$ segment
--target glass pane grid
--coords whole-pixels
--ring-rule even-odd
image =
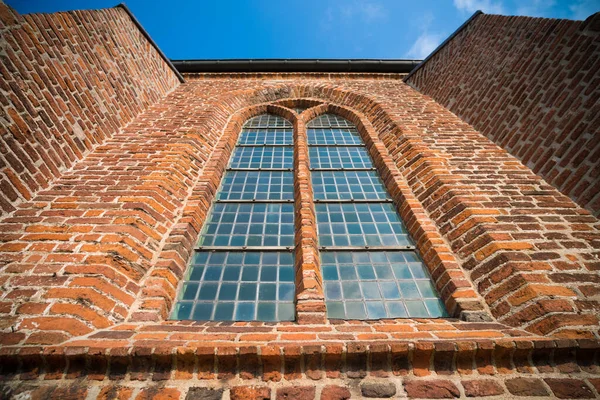
[[[324,114],[312,120],[311,120],[307,126],[308,128],[325,127],[344,127],[355,128],[355,125],[351,122],[339,116],[332,114]]]
[[[209,218],[206,222],[198,246],[294,246],[293,204],[266,203],[215,203]]]
[[[266,147],[236,147],[233,154],[230,164],[230,168],[293,168],[293,147]]]
[[[309,145],[360,145],[364,143],[356,129],[330,128],[324,128],[322,129],[308,129],[307,132]]]
[[[188,271],[174,314],[174,319],[183,319],[229,321],[233,320],[244,321],[292,321],[295,315],[294,302],[295,284],[294,286],[293,254],[280,252],[243,252],[196,252]]]
[[[314,198],[318,200],[345,200],[349,199],[374,200],[380,200],[391,199],[376,171],[312,171],[312,178]]]
[[[237,144],[246,145],[293,145],[293,134],[292,130],[286,129],[243,129]]]
[[[332,115],[323,115],[308,123],[309,151],[315,200],[328,200],[333,202],[316,204],[319,244],[329,250],[320,252],[328,317],[343,319],[432,318],[447,316],[444,306],[437,294],[425,267],[414,251],[399,250],[377,251],[336,251],[336,247],[356,246],[362,248],[366,246],[398,247],[404,248],[413,244],[394,205],[383,201],[391,198],[376,171],[321,171],[317,169],[354,168],[373,168],[372,162],[365,147],[342,147],[346,145],[359,145],[363,143],[354,125],[342,118]],[[368,200],[360,203],[346,202],[341,200]]]
[[[288,121],[282,117],[270,114],[263,114],[258,116],[257,116],[250,119],[244,124],[243,128],[273,128],[277,127],[286,128],[292,128],[292,124]]]
[[[389,203],[320,203],[316,206],[316,216],[318,227],[319,244],[326,247],[335,246],[407,246],[413,245],[393,204]]]
[[[325,168],[372,168],[373,165],[369,156],[365,148],[363,147],[309,147],[309,153],[310,165],[312,169]]]
[[[293,172],[273,171],[228,171],[224,176],[221,188],[217,196],[217,200],[284,200],[293,199]]]
[[[241,247],[292,247],[294,239],[293,204],[275,203],[282,200],[293,200],[293,173],[286,171],[229,171],[225,175],[198,242],[198,246],[208,246],[219,251],[209,252],[196,249],[172,315],[173,319],[211,320],[222,321],[291,321],[295,319],[295,293],[293,253],[270,251],[244,251]],[[266,114],[251,118],[244,126],[237,143],[245,146],[235,148],[230,163],[229,168],[264,169],[291,169],[293,165],[293,135],[291,123],[280,117]],[[237,202],[244,200],[265,200],[274,202],[260,203]]]
[[[329,318],[350,319],[414,318],[438,318],[447,316],[444,306],[431,282],[429,274],[422,262],[414,252],[382,252],[329,252],[321,254],[321,266],[323,275],[328,314]]]

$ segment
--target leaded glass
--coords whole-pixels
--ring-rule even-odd
[[[293,246],[294,231],[293,218],[293,205],[277,203],[215,203],[209,218],[205,224],[204,229],[199,241],[199,246]]]
[[[354,252],[337,251],[321,253],[321,261],[328,314],[330,318],[349,319],[369,319],[409,317],[414,318],[436,318],[448,316],[432,284],[427,270],[415,252],[383,251]]]
[[[174,311],[174,319],[212,320],[269,321],[290,321],[294,319],[294,294],[295,290],[293,253],[289,252],[206,252],[200,251],[195,253],[187,273],[183,288],[179,295],[179,301]]]
[[[293,145],[293,133],[292,129],[243,129],[239,139],[238,144],[243,145]]]
[[[324,114],[310,121],[307,126],[309,128],[332,127],[344,127],[355,128],[355,125],[351,122],[339,116],[332,114]]]
[[[315,205],[318,226],[319,242],[321,246],[409,246],[413,244],[406,231],[392,203],[321,203]]]
[[[281,171],[228,171],[223,178],[221,189],[217,197],[220,200],[248,200],[252,199],[259,200],[278,200],[293,199],[293,173]]]
[[[361,137],[356,129],[334,128],[326,128],[324,129],[308,129],[307,132],[309,145],[358,145],[363,144]]]
[[[320,200],[325,199],[331,200],[348,199],[363,199],[378,200],[389,199],[389,196],[383,184],[376,171],[312,171],[312,177],[313,189],[315,198]]]
[[[373,163],[355,126],[343,118],[327,113],[309,122],[307,131],[313,188],[314,193],[319,244],[321,248],[321,265],[328,316],[332,318],[349,319],[362,319],[434,317],[446,316],[446,312],[438,296],[424,265],[413,250],[414,245],[379,175],[373,168]]]
[[[244,124],[243,128],[292,128],[292,124],[288,121],[282,117],[270,114],[264,114],[257,116],[250,119]]]
[[[293,147],[272,147],[266,146],[264,147],[237,147],[234,151],[230,165],[230,168],[253,168],[251,169],[264,168],[278,169],[285,168],[292,168],[293,164]]]
[[[314,169],[327,168],[372,168],[373,165],[365,147],[339,147],[317,146],[311,146],[309,149],[310,166]]]
[[[280,169],[293,169],[293,132],[291,123],[278,116],[264,114],[250,119],[244,126],[215,200],[204,225],[172,315],[174,319],[229,321],[292,321],[295,316],[294,298],[295,291],[293,254],[284,250],[292,250],[294,242],[293,172]]]

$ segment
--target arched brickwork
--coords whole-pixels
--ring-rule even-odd
[[[294,107],[316,105],[301,113],[299,120],[291,110],[268,103],[243,108],[232,115],[199,180],[193,190],[184,212],[179,221],[177,231],[172,231],[165,246],[168,250],[160,255],[155,265],[141,285],[143,289],[136,305],[132,309],[131,320],[162,320],[166,318],[176,296],[178,286],[187,265],[193,246],[217,189],[244,121],[253,116],[267,112],[279,115],[291,121],[298,134],[296,146],[306,146],[306,123],[323,113],[336,113],[356,123],[390,192],[398,204],[402,204],[400,211],[411,234],[417,242],[419,251],[429,267],[437,287],[450,314],[473,320],[490,320],[489,313],[460,268],[452,253],[400,174],[367,118],[349,108],[307,99],[290,98],[276,103]],[[300,151],[295,153],[296,181],[295,185],[297,238],[296,261],[299,323],[325,323],[322,283],[317,246],[315,215],[310,182],[308,159],[298,160],[299,154],[307,155],[309,150]]]
[[[211,97],[193,100],[193,92],[198,89],[193,78],[79,163],[53,186],[0,222],[5,243],[0,248],[5,265],[1,278],[5,288],[3,325],[18,328],[10,340],[41,344],[54,343],[123,321],[135,300],[135,318],[155,320],[165,315],[179,279],[208,204],[206,198],[195,198],[192,188],[205,185],[207,193],[214,192],[217,183],[204,181],[210,170],[207,160],[218,151],[215,146],[236,111],[280,100],[305,99],[339,105],[326,106],[357,123],[366,138],[378,138],[390,155],[381,162],[396,166],[402,178],[393,180],[399,189],[390,188],[394,197],[405,198],[406,207],[400,210],[443,293],[462,293],[477,299],[460,281],[465,268],[495,317],[515,327],[523,327],[535,333],[591,337],[597,335],[597,263],[593,248],[598,246],[597,221],[547,185],[524,166],[433,101],[404,86],[399,86],[406,106],[381,101],[381,88],[372,83],[369,96],[359,87],[351,91],[326,82],[259,84]],[[143,298],[140,284],[145,274],[151,277]],[[389,188],[394,174],[383,172]],[[226,129],[239,130],[238,119]],[[286,111],[292,120],[295,113]]]

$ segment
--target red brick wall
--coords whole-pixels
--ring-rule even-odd
[[[76,11],[60,13],[19,15],[0,1],[0,123],[0,213],[13,212],[20,203],[31,200],[38,191],[45,188],[95,147],[103,142],[145,109],[177,86],[179,82],[173,72],[137,28],[123,9],[118,8],[90,11]]]
[[[414,398],[479,397],[490,395],[599,396],[598,368],[600,296],[600,222],[493,142],[432,99],[407,86],[397,74],[214,74],[186,76],[186,82],[121,124],[46,187],[14,205],[15,211],[0,218],[0,382],[4,394],[52,398],[194,399],[209,394],[193,387],[224,389],[224,395],[240,399],[252,384],[263,398],[347,398],[346,385],[355,397],[366,391],[388,391]],[[297,237],[298,321],[284,323],[167,321],[166,317],[242,123],[249,117],[267,111],[288,117],[300,133],[295,161],[302,174],[295,182]],[[433,320],[329,321],[324,318],[310,190],[302,132],[307,121],[325,111],[339,114],[355,122],[453,318]],[[300,115],[285,107],[311,106]],[[383,379],[383,387],[366,387]]]
[[[600,14],[590,17],[586,22],[523,17],[509,17],[483,14],[478,16],[408,79],[409,84],[434,99],[515,156],[554,186],[596,215],[600,215],[600,89]]]
[[[14,343],[55,343],[124,321],[162,320],[169,309],[214,191],[226,160],[213,151],[222,138],[231,146],[234,136],[243,118],[231,116],[248,108],[279,100],[304,99],[334,104],[342,114],[347,109],[364,120],[365,133],[372,132],[388,154],[382,157],[398,172],[391,172],[400,190],[390,186],[392,194],[404,203],[400,211],[451,310],[465,299],[463,310],[481,311],[482,300],[490,310],[485,312],[500,322],[538,334],[572,337],[598,337],[598,272],[599,222],[477,131],[432,100],[413,90],[395,76],[291,75],[255,75],[194,77],[142,114],[66,172],[48,189],[21,205],[13,215],[0,220],[3,243],[0,247],[3,329],[15,328]]]

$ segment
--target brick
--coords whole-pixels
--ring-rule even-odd
[[[452,382],[443,380],[408,380],[404,382],[404,388],[409,397],[418,398],[437,399],[452,398],[456,398],[460,397],[460,393],[457,387]]]
[[[479,397],[494,396],[499,395],[504,393],[503,389],[497,381],[491,380],[473,380],[469,381],[463,381],[461,382],[464,388],[467,397]]]
[[[396,386],[393,382],[377,381],[363,381],[360,385],[361,393],[363,397],[370,398],[389,398],[395,395],[397,390]]]
[[[271,388],[264,386],[233,386],[230,391],[230,396],[231,400],[269,400],[271,397]]]
[[[546,378],[544,380],[548,385],[556,397],[564,399],[590,398],[594,398],[595,396],[588,384],[585,381],[576,379]]]
[[[290,400],[292,399],[296,400],[313,400],[315,397],[315,386],[291,386],[287,387],[278,388],[276,394],[276,400]]]
[[[172,388],[151,387],[142,389],[135,399],[138,400],[179,400],[180,396],[179,390]]]
[[[132,388],[114,385],[113,385],[103,387],[97,397],[97,400],[129,400],[133,392]]]
[[[514,395],[519,396],[548,396],[549,392],[548,391],[541,380],[536,378],[513,378],[505,381],[506,386],[509,392]]]
[[[351,398],[351,394],[348,388],[340,386],[334,385],[327,385],[321,390],[321,394],[320,399],[323,400],[347,400]]]
[[[218,389],[198,387],[190,387],[184,400],[221,400],[223,393],[223,389]]]

